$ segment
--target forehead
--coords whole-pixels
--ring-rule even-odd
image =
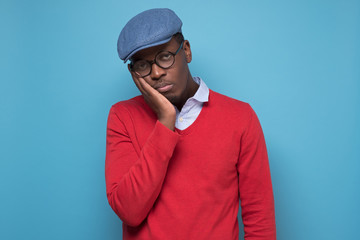
[[[173,37],[169,42],[156,46],[151,47],[149,48],[143,49],[134,54],[130,59],[133,62],[142,59],[150,59],[152,60],[158,52],[163,51],[174,51],[174,48],[173,50],[176,41],[175,41]]]

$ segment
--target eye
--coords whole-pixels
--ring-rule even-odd
[[[158,57],[159,60],[162,61],[167,61],[171,60],[172,56],[172,54],[168,52],[163,52],[165,53],[161,53]]]
[[[145,61],[137,61],[139,62],[135,62],[133,67],[135,71],[141,71],[147,69],[148,65],[149,64]]]

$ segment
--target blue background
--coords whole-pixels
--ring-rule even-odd
[[[211,89],[251,104],[260,119],[266,139],[274,189],[278,240],[359,239],[358,232],[360,209],[360,136],[360,2],[348,0],[256,1],[144,1],[25,1],[1,0],[0,5],[0,117],[0,191],[0,239],[122,239],[121,221],[109,207],[106,197],[104,172],[106,125],[108,112],[112,104],[139,94],[124,65],[117,56],[116,41],[121,29],[130,18],[144,10],[156,7],[173,8],[183,21],[183,33],[190,41],[193,53],[193,62],[189,65],[193,76],[201,76]]]

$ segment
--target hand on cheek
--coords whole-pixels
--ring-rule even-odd
[[[132,76],[135,84],[142,94],[146,102],[150,107],[156,114],[160,122],[173,131],[175,126],[176,114],[175,108],[170,101],[155,89],[146,82],[144,78],[140,77],[133,73]]]

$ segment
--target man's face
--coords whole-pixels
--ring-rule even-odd
[[[189,97],[193,96],[194,92],[194,87],[192,78],[187,65],[191,60],[191,51],[189,42],[185,39],[183,46],[175,56],[175,62],[170,68],[166,69],[161,68],[156,63],[152,64],[150,75],[144,77],[144,80],[151,86],[162,94],[173,104],[182,106]],[[161,51],[168,51],[174,53],[176,52],[180,45],[173,37],[168,43],[144,49],[136,53],[131,59],[132,62],[143,60],[153,61],[157,53]],[[130,68],[130,65],[128,65],[129,70],[133,78],[139,78]]]

